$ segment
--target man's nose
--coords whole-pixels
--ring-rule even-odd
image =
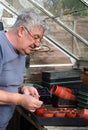
[[[41,40],[36,40],[35,44],[37,47],[40,46],[41,42]]]

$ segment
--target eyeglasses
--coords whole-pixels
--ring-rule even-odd
[[[37,34],[33,35],[32,35],[30,31],[25,27],[26,30],[31,37],[36,41],[37,40],[41,41],[42,37],[41,39],[40,35]]]

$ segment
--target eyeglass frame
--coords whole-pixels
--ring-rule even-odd
[[[30,36],[36,41],[36,40],[40,40],[40,43],[42,39],[37,33],[36,35],[32,35],[32,33],[27,29],[28,28],[24,26],[24,27]]]

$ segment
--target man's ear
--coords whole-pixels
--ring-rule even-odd
[[[25,26],[20,26],[18,29],[18,33],[19,37],[22,37],[23,36],[25,31],[23,30],[25,30],[24,27]]]

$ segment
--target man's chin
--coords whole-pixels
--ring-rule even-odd
[[[28,55],[33,52],[31,51],[29,52],[25,52],[25,55]]]

